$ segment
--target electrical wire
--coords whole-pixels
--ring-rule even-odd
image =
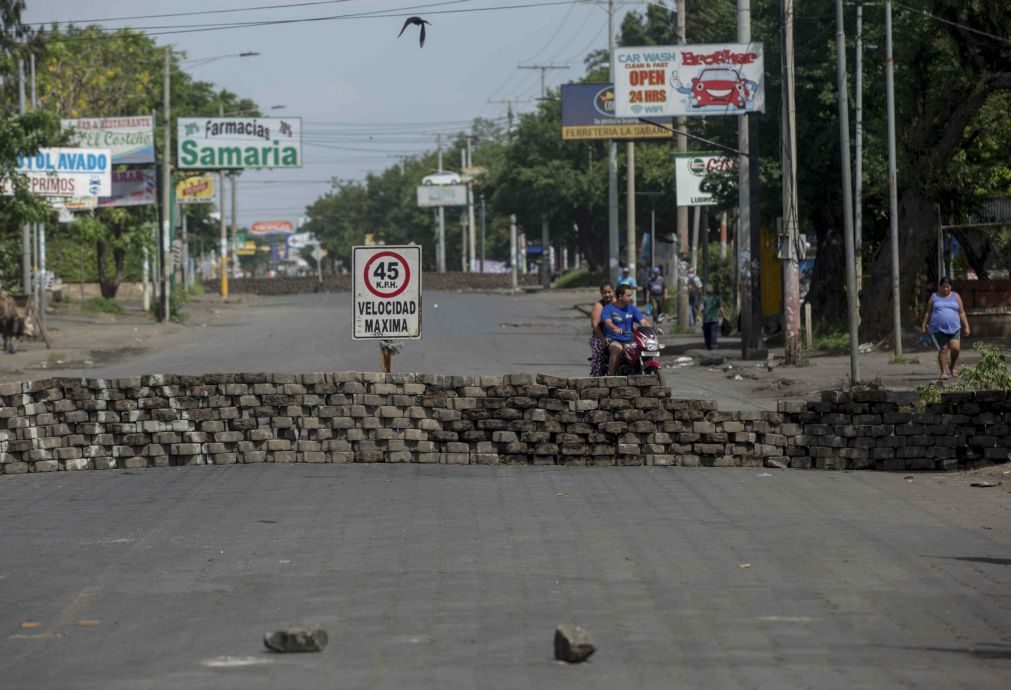
[[[915,14],[920,14],[935,21],[952,26],[967,32],[976,34],[1006,44],[1011,45],[1011,39],[993,34],[982,30],[935,15],[926,10],[912,7],[896,0],[894,4],[900,8]]]

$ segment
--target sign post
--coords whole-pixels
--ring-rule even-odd
[[[356,340],[380,339],[381,357],[381,371],[391,372],[393,356],[399,349],[392,339],[421,339],[422,292],[421,249],[420,245],[392,246],[380,245],[376,246],[354,246],[353,251],[353,300],[354,320],[352,338]]]

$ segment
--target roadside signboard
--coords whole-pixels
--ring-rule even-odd
[[[764,56],[762,43],[626,47],[615,49],[612,59],[615,66],[615,114],[621,117],[650,117],[735,115],[765,111],[764,74]]]
[[[670,139],[673,133],[660,127],[640,122],[637,118],[620,118],[615,116],[614,88],[612,83],[597,83],[593,84],[566,84],[561,87],[561,106],[562,140],[625,139]]]
[[[375,246],[354,246],[353,253],[354,296],[353,300],[354,320],[352,338],[356,340],[365,339],[421,339],[422,291],[421,250],[420,245],[394,246]]]
[[[79,211],[95,209],[99,206],[99,198],[92,196],[82,196],[78,197],[48,197],[47,201],[51,208],[68,211]]]
[[[178,155],[178,169],[302,168],[301,118],[254,118],[226,117],[222,118],[179,118],[177,127]]]
[[[724,154],[695,152],[687,154],[675,154],[676,190],[676,206],[693,206],[712,205],[716,204],[712,191],[705,183],[705,179],[708,174],[716,172],[723,172],[736,169],[737,161],[733,158],[729,157]]]
[[[121,207],[151,205],[155,204],[157,200],[157,176],[154,168],[136,168],[112,172],[112,194],[107,197],[99,197],[96,206],[100,208],[111,207]]]
[[[251,234],[260,236],[271,235],[286,235],[294,233],[294,226],[290,221],[284,220],[276,220],[272,221],[258,221],[251,224],[250,229]]]
[[[216,195],[216,189],[217,175],[212,173],[207,173],[184,178],[177,182],[176,189],[176,203],[213,203]]]
[[[137,116],[133,117],[84,118],[62,119],[61,124],[64,130],[73,130],[71,138],[74,143],[84,147],[105,148],[110,150],[113,164],[132,164],[153,163],[155,159],[154,132],[154,116]]]
[[[19,156],[16,172],[28,177],[28,192],[42,196],[76,197],[81,196],[109,196],[111,192],[111,164],[109,149],[75,148],[42,148],[35,155]],[[0,194],[11,195],[15,191],[11,179],[0,180]]]
[[[286,239],[288,248],[297,251],[299,251],[312,244],[317,243],[312,233],[306,232],[289,234]]]
[[[467,206],[467,187],[463,185],[424,185],[417,187],[417,203],[419,207],[462,206]]]

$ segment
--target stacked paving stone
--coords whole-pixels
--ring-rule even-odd
[[[930,470],[954,470],[1008,461],[1011,448],[1011,398],[1008,391],[945,392],[940,403],[921,408],[915,406],[915,393],[869,390],[856,392],[828,391],[822,393],[820,402],[780,402],[779,409],[785,418],[775,441],[785,440],[783,461],[791,467],[826,469]]]
[[[0,385],[0,473],[244,463],[387,463],[731,466],[836,469],[949,469],[1005,460],[1010,446],[1011,399],[1005,391],[946,394],[941,403],[916,412],[910,396],[881,391],[824,393],[820,402],[782,402],[777,412],[724,412],[709,401],[676,400],[656,376],[561,379],[554,376],[521,374],[481,377],[346,372],[301,374],[157,375],[110,380],[58,379]]]
[[[325,277],[322,282],[314,277],[266,278],[245,278],[229,280],[229,292],[237,294],[284,295],[323,292],[350,292],[353,287],[352,274],[339,274]],[[448,272],[443,273],[431,272],[423,275],[423,285],[428,291],[435,290],[506,290],[511,288],[511,274]],[[518,282],[521,287],[540,285],[540,277],[536,272],[518,275]],[[204,288],[211,292],[218,292],[220,288],[218,280],[204,282]]]

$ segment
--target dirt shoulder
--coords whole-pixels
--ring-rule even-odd
[[[183,320],[176,322],[160,323],[144,311],[140,301],[120,300],[124,314],[84,313],[79,302],[54,303],[46,314],[46,329],[49,339],[49,348],[41,336],[28,340],[22,340],[14,354],[0,353],[0,382],[33,380],[61,375],[62,370],[83,370],[116,361],[124,357],[161,350],[170,346],[175,338],[202,326],[241,321],[245,310],[255,307],[258,297],[244,294],[223,302],[218,295],[205,295],[196,298],[182,307]]]

